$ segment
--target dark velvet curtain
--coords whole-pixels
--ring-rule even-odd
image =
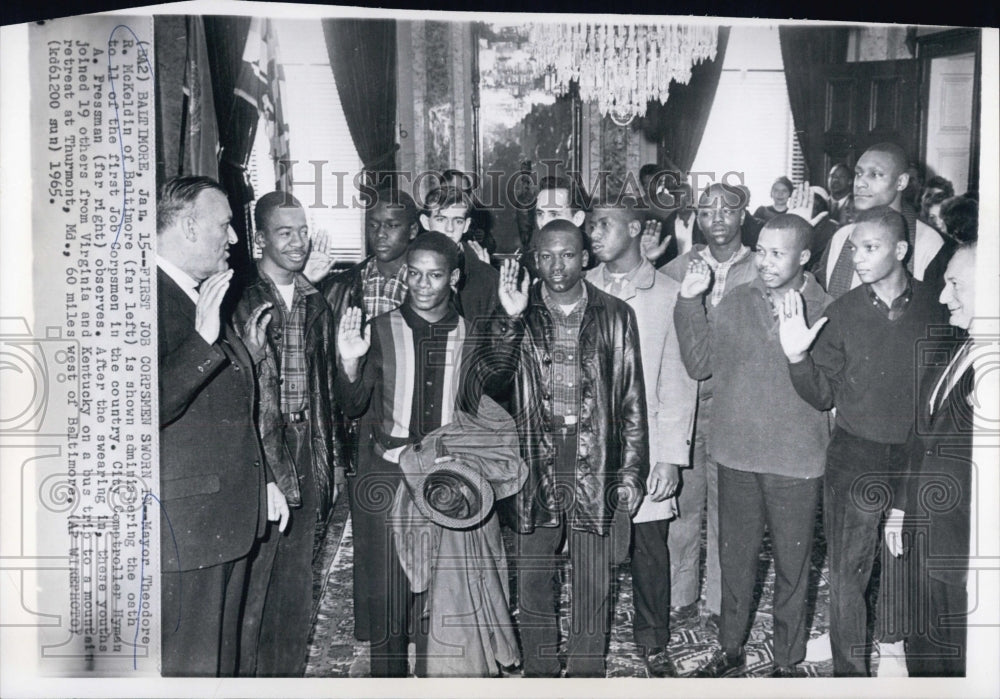
[[[666,105],[651,103],[656,108],[647,110],[647,117],[641,125],[650,139],[658,142],[658,162],[664,166],[675,167],[685,174],[690,170],[701,142],[718,86],[727,49],[730,27],[720,27],[718,31],[717,54],[715,60],[703,62],[693,67],[691,80],[686,85],[672,84]]]
[[[235,270],[237,286],[251,273],[253,265],[250,240],[252,229],[250,204],[255,197],[246,171],[256,132],[258,113],[256,108],[233,93],[240,72],[245,45],[251,18],[235,16],[204,16],[204,24],[212,81],[220,144],[219,180],[228,193],[233,216],[232,224],[240,242],[230,250],[230,264]]]
[[[826,173],[810,171],[823,165],[814,158],[814,150],[819,146],[818,139],[822,137],[822,133],[810,133],[810,123],[820,123],[813,118],[813,108],[825,105],[826,71],[828,64],[845,61],[849,29],[837,27],[803,27],[779,26],[779,38],[789,100],[797,139],[806,161],[807,179],[825,183]]]
[[[810,163],[810,110],[812,101],[823,96],[814,94],[818,86],[822,86],[822,67],[825,60],[825,47],[817,28],[779,26],[779,38],[789,100],[797,139],[807,164],[807,177],[811,182]]]
[[[395,135],[395,124],[397,100],[396,67],[396,22],[392,20],[352,19],[324,19],[322,23],[327,48],[341,103],[355,147],[371,180],[376,182],[380,181],[379,173],[395,171],[397,145]]]

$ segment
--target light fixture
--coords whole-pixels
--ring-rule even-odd
[[[618,25],[571,23],[539,23],[527,28],[533,67],[542,75],[551,76],[544,84],[556,95],[566,94],[572,82],[578,83],[581,101],[596,102],[601,114],[610,116],[616,124],[627,125],[637,116],[645,115],[649,101],[667,102],[671,81],[681,84],[689,83],[694,65],[716,57],[717,27],[702,25]]]

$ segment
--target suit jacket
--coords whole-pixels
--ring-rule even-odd
[[[245,556],[266,523],[265,486],[265,465],[254,422],[255,386],[252,362],[246,348],[226,322],[217,341],[210,346],[195,330],[195,304],[167,274],[158,269],[158,357],[160,437],[161,571],[168,572],[191,570],[219,564]]]
[[[973,410],[968,401],[975,387],[972,364],[962,372],[953,388],[935,402],[941,406],[931,411],[931,395],[948,367],[948,360],[926,368],[918,385],[917,420],[910,439],[910,465],[905,492],[906,501],[895,506],[905,511],[905,528],[910,533],[911,551],[921,559],[916,569],[941,582],[964,586],[967,579],[970,542],[970,512],[972,477]],[[921,349],[921,356],[950,358],[961,349],[962,337],[930,343]],[[926,545],[912,545],[918,535],[926,537]]]

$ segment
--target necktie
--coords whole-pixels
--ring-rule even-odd
[[[855,248],[849,239],[847,240],[842,247],[827,284],[827,293],[835,299],[841,296],[851,289],[851,285],[854,273],[853,256]]]

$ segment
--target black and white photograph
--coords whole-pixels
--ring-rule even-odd
[[[3,26],[0,119],[0,359],[1,635],[5,696],[297,695],[664,695],[995,696],[1000,689],[1000,410],[998,30],[990,27],[656,15],[484,13],[233,2],[167,4]]]

